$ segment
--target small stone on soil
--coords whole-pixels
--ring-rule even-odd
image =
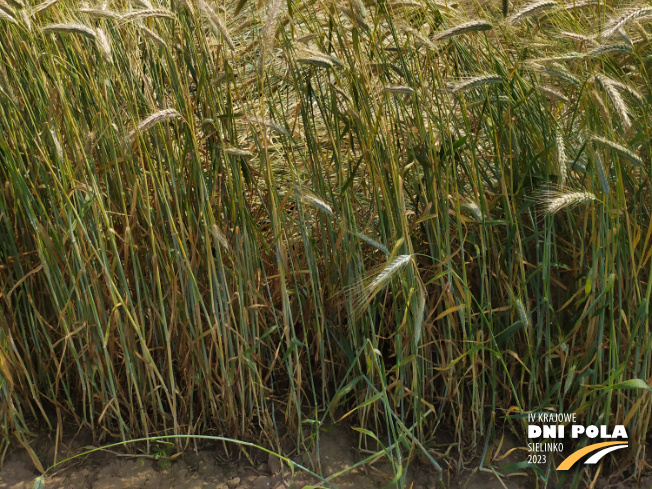
[[[238,477],[236,477],[230,480],[226,483],[229,488],[236,488],[240,483],[240,478]]]

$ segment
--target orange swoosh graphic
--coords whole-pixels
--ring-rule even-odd
[[[579,459],[588,454],[595,451],[605,447],[616,445],[627,445],[627,442],[619,441],[614,441],[612,442],[607,442],[599,443],[587,446],[573,453],[569,456],[560,464],[556,470],[569,470]]]

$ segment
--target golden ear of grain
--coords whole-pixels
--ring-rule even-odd
[[[579,79],[567,71],[564,67],[557,63],[553,63],[551,66],[542,65],[538,63],[534,62],[528,63],[528,67],[535,71],[545,74],[549,76],[557,78],[571,85],[576,86],[580,86],[580,82]]]
[[[617,52],[624,53],[631,53],[633,50],[631,45],[627,44],[611,44],[607,45],[602,45],[595,48],[586,53],[590,56],[596,57],[611,53]]]
[[[413,8],[418,9],[424,7],[424,4],[418,1],[414,0],[394,0],[389,2],[388,1],[388,5],[392,11],[397,11],[397,13],[402,13],[400,9],[406,9]]]
[[[456,93],[462,91],[469,90],[490,84],[497,84],[502,82],[502,77],[495,75],[482,75],[465,80],[458,83],[450,83],[446,86],[452,93]]]
[[[440,41],[468,33],[475,32],[486,31],[492,29],[492,23],[482,20],[474,20],[453,27],[441,32],[434,36],[434,41]]]
[[[54,128],[50,128],[50,131],[51,135],[59,161],[63,161],[64,157],[64,152],[61,144]]]
[[[276,37],[276,30],[279,18],[286,3],[284,0],[272,0],[269,6],[266,20],[262,32],[260,44],[259,74],[263,75],[267,54],[273,47]]]
[[[399,86],[394,85],[390,86],[386,86],[384,87],[387,92],[391,94],[406,95],[410,95],[415,93],[415,91],[411,88],[407,86]]]
[[[147,0],[132,0],[135,4],[140,6],[146,9],[152,9],[153,7],[153,5]]]
[[[157,112],[151,115],[139,123],[137,128],[130,132],[127,137],[130,141],[134,140],[138,134],[146,131],[155,125],[162,122],[172,119],[180,117],[180,115],[175,109],[169,108]]]
[[[309,33],[304,35],[295,38],[295,40],[293,41],[308,44],[314,39],[318,37],[318,34],[314,33]]]
[[[295,60],[299,63],[308,64],[315,66],[327,68],[332,68],[336,66],[341,67],[345,64],[338,58],[312,49],[302,48],[296,52]]]
[[[248,157],[252,157],[255,155],[249,151],[234,147],[228,147],[224,149],[224,153],[235,156]]]
[[[17,25],[18,23],[15,18],[11,16],[11,15],[0,8],[0,20],[3,20]]]
[[[88,26],[82,24],[74,23],[57,23],[55,24],[48,24],[42,27],[41,30],[42,32],[65,33],[74,33],[83,35],[91,39],[96,40],[96,33],[93,29]]]
[[[611,150],[619,155],[624,157],[634,164],[640,167],[644,167],[643,160],[636,154],[627,148],[615,142],[599,136],[595,135],[591,136],[592,141],[602,146]]]
[[[598,44],[596,40],[592,37],[583,35],[576,33],[564,31],[559,31],[558,35],[564,38],[592,46],[596,46]]]
[[[338,5],[337,10],[347,16],[350,20],[350,21],[368,32],[370,29],[369,25],[365,22],[364,18],[358,14],[354,11],[343,5]]]
[[[315,194],[307,190],[301,189],[297,189],[297,193],[301,202],[302,202],[323,212],[329,215],[334,215],[331,206]]]
[[[551,194],[551,196],[545,200],[545,213],[548,215],[553,215],[563,209],[569,207],[579,204],[593,202],[597,200],[597,197],[592,193],[584,191],[574,191],[574,192]]]
[[[437,46],[429,39],[416,29],[406,24],[402,23],[398,23],[397,26],[405,33],[410,34],[413,38],[416,47],[424,46],[428,49],[432,50],[436,50]]]
[[[60,1],[58,0],[47,0],[35,6],[32,11],[32,15],[43,11],[49,8],[58,2]]]
[[[174,14],[170,11],[166,9],[158,8],[152,8],[150,9],[145,9],[128,12],[122,15],[122,21],[130,21],[145,18],[165,18],[174,19]]]
[[[579,9],[597,5],[600,3],[596,0],[586,0],[588,1],[578,2],[574,2],[562,5],[561,6],[560,8],[567,11]]]
[[[606,25],[604,30],[600,33],[600,37],[604,39],[608,38],[616,34],[628,24],[634,20],[652,15],[652,7],[648,7],[644,7],[624,10],[619,17],[613,19]]]
[[[122,20],[122,15],[116,12],[111,11],[102,9],[84,8],[80,8],[78,11],[85,14],[92,18],[104,18],[118,21]]]
[[[626,105],[620,93],[608,77],[598,74],[594,75],[595,80],[609,96],[613,106],[620,116],[622,126],[626,129],[629,129],[632,125]]]
[[[541,92],[549,97],[553,98],[565,103],[569,103],[569,99],[564,95],[560,92],[552,88],[542,85],[535,85],[535,89]]]
[[[520,21],[538,14],[544,11],[552,8],[558,5],[554,0],[543,0],[538,2],[527,5],[524,8],[507,19],[507,24],[512,25],[519,23]]]
[[[326,59],[321,57],[311,56],[303,57],[295,58],[295,61],[299,63],[304,64],[310,65],[323,68],[331,68],[334,66],[333,63]]]
[[[158,44],[167,47],[167,45],[163,39],[154,32],[145,26],[139,25],[139,29],[149,38]]]
[[[369,284],[369,290],[373,292],[376,289],[380,289],[386,285],[396,273],[412,260],[412,255],[399,255],[384,268]]]
[[[399,255],[383,266],[376,267],[368,275],[357,282],[345,288],[340,292],[350,299],[353,308],[353,315],[358,318],[364,311],[366,307],[373,299],[404,267],[413,262],[413,255]]]
[[[113,63],[111,46],[110,41],[106,34],[101,28],[97,28],[96,31],[97,36],[96,39],[96,45],[103,58],[107,63],[111,64]]]
[[[211,226],[211,233],[216,241],[226,250],[230,250],[230,247],[227,238],[217,225],[216,223]]]
[[[256,116],[252,116],[244,119],[254,126],[263,126],[283,136],[290,137],[290,133],[281,125],[272,121]]]
[[[23,24],[29,32],[32,32],[32,24],[30,16],[27,10],[23,9],[18,10],[21,21],[22,19]]]
[[[204,14],[207,19],[211,22],[220,33],[222,37],[227,44],[230,49],[234,51],[235,50],[235,46],[231,37],[226,27],[219,17],[215,12],[207,3],[202,1],[199,6],[201,10]]]

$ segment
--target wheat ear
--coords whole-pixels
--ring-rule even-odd
[[[219,17],[214,11],[207,3],[202,1],[200,4],[200,8],[205,15],[208,20],[215,26],[220,33],[222,37],[227,44],[231,50],[235,50],[235,46],[231,37],[226,27]]]
[[[393,86],[385,86],[384,88],[388,93],[402,95],[400,94],[410,95],[415,93],[414,89],[411,88],[407,86],[397,86],[391,85]]]
[[[262,125],[272,130],[277,133],[285,136],[290,138],[290,133],[282,126],[272,121],[268,120],[256,116],[252,116],[245,119],[252,124],[257,124]]]
[[[582,35],[577,33],[562,31],[558,33],[561,37],[575,41],[585,43],[592,46],[596,46],[598,44],[596,40],[592,37]]]
[[[272,49],[274,43],[276,38],[276,29],[283,5],[287,2],[283,0],[272,0],[270,5],[265,23],[263,27],[260,47],[259,72],[261,75],[264,71],[266,58],[268,51]]]
[[[574,191],[576,192],[571,192],[547,199],[545,202],[545,213],[548,215],[553,215],[563,209],[583,203],[589,203],[597,200],[596,196],[590,192],[582,191]]]
[[[127,136],[130,141],[133,141],[138,134],[146,131],[157,124],[168,120],[173,119],[180,117],[180,115],[175,109],[169,108],[157,112],[151,115],[145,119],[140,122],[135,130],[131,131]]]
[[[367,11],[365,6],[362,0],[351,0],[351,3],[352,11],[356,14],[362,18],[365,18],[367,15]]]
[[[100,53],[105,61],[110,64],[113,62],[112,55],[112,51],[110,41],[106,34],[101,28],[97,28],[96,31],[97,36],[96,39],[96,45]]]
[[[213,224],[211,227],[211,233],[217,242],[226,250],[230,250],[229,244],[227,239],[226,237],[217,225],[218,224]]]
[[[33,13],[38,13],[43,11],[49,8],[58,2],[60,1],[58,0],[47,0],[35,6],[32,12]]]
[[[398,271],[412,261],[413,257],[412,255],[399,255],[386,266],[369,284],[368,288],[372,291],[383,288],[392,278]]]
[[[417,30],[405,24],[399,24],[400,29],[404,32],[410,34],[414,38],[416,47],[420,47],[422,45],[431,50],[436,50],[437,48],[435,44],[429,39],[423,35]]]
[[[595,135],[591,136],[591,140],[598,144],[611,150],[624,157],[633,163],[639,166],[643,167],[643,160],[636,154],[625,147],[619,144],[602,137]]]
[[[63,161],[64,157],[64,153],[63,148],[61,144],[54,128],[50,128],[50,131],[51,135],[59,161]]]
[[[558,132],[556,136],[556,140],[558,160],[558,164],[559,184],[562,189],[565,185],[566,178],[567,174],[567,161],[565,148],[565,144],[562,133]]]
[[[416,346],[419,344],[422,333],[422,328],[425,314],[426,296],[426,288],[417,273],[418,288],[417,293],[417,300],[414,307],[413,324],[413,341]]]
[[[252,157],[255,155],[249,151],[234,147],[228,147],[224,149],[225,153],[230,155],[244,157]]]
[[[606,169],[600,156],[597,152],[593,152],[594,162],[602,190],[605,195],[608,195],[610,192],[608,177],[606,171]]]
[[[316,66],[330,68],[334,67],[335,65],[340,66],[344,66],[344,63],[338,58],[334,56],[323,53],[322,52],[306,48],[302,48],[297,52],[295,60],[300,63],[309,64]]]
[[[413,255],[400,255],[391,260],[377,272],[372,272],[371,274],[350,286],[346,287],[342,290],[343,294],[349,297],[353,306],[353,315],[357,317],[363,312],[365,307],[402,269],[413,261]]]
[[[103,18],[118,21],[122,20],[122,15],[116,12],[111,11],[103,9],[85,8],[80,8],[78,11],[85,14],[92,18]]]
[[[632,125],[627,109],[626,105],[620,93],[608,77],[598,74],[594,76],[595,81],[602,87],[604,91],[608,94],[613,106],[615,107],[621,118],[621,122],[624,128],[629,129]]]
[[[301,201],[302,202],[319,210],[329,215],[334,215],[331,207],[323,200],[311,192],[305,191],[307,190],[298,189],[297,192]]]
[[[617,33],[629,23],[635,20],[652,14],[652,7],[642,7],[634,9],[627,10],[618,17],[609,22],[604,30],[599,34],[603,38],[608,38]]]
[[[18,23],[16,19],[4,10],[0,8],[0,19],[4,20],[4,21],[18,25]]]
[[[484,217],[481,209],[476,202],[467,202],[460,204],[460,208],[467,210],[473,217],[476,221],[480,222],[484,222]]]
[[[618,81],[608,77],[605,75],[599,75],[603,78],[607,79],[609,84],[621,91],[628,93],[631,97],[635,99],[638,104],[644,104],[644,99],[642,95],[630,86]]]
[[[540,65],[534,62],[527,64],[534,70],[562,80],[573,86],[580,86],[580,80],[574,76],[564,69],[560,69],[556,63],[551,66]]]
[[[384,245],[364,234],[356,231],[351,231],[343,228],[348,232],[354,236],[367,243],[382,252],[387,256],[390,254],[388,250]]]
[[[122,21],[131,21],[140,19],[145,18],[167,18],[171,19],[174,18],[174,14],[170,11],[166,9],[158,8],[154,8],[150,9],[145,9],[128,12],[122,15]]]
[[[598,46],[594,48],[586,53],[590,56],[596,57],[611,53],[617,52],[622,53],[631,53],[633,50],[631,45],[627,44],[611,44],[605,45]]]
[[[363,17],[356,12],[344,6],[338,6],[338,10],[344,14],[354,23],[366,31],[370,31],[370,26],[366,23]]]
[[[42,27],[41,30],[43,32],[66,33],[71,33],[80,34],[85,36],[91,39],[95,40],[96,36],[96,32],[91,28],[85,25],[76,23],[59,23],[55,24],[48,24]]]
[[[145,26],[139,25],[139,29],[149,38],[158,44],[167,47],[167,45],[163,39],[154,32]]]
[[[584,8],[591,6],[593,6],[598,5],[598,1],[594,0],[586,0],[588,1],[577,2],[565,4],[566,5],[561,6],[561,8],[567,11]]]
[[[146,9],[152,9],[154,8],[152,4],[148,1],[150,0],[132,0],[132,2]]]
[[[565,103],[569,104],[569,99],[564,95],[560,92],[552,88],[542,85],[535,85],[535,89],[543,93],[548,96],[559,100]]]
[[[468,90],[481,87],[490,84],[497,84],[502,82],[502,77],[495,75],[485,75],[481,76],[475,77],[463,81],[456,84],[451,83],[446,86],[451,92],[455,93],[461,91]]]
[[[483,20],[473,20],[453,27],[441,32],[434,36],[433,41],[440,41],[456,36],[474,32],[491,30],[493,27],[491,23]]]
[[[522,9],[508,18],[507,23],[510,25],[514,25],[522,20],[530,17],[536,15],[541,12],[547,10],[556,6],[558,4],[552,0],[543,0],[538,2],[527,5]]]

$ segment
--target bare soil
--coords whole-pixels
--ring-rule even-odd
[[[231,447],[229,454],[222,445],[194,450],[192,446],[177,456],[153,458],[148,455],[101,451],[69,462],[47,475],[44,489],[205,489],[301,489],[318,481],[301,473],[291,474],[288,468],[281,465],[275,457],[264,454],[247,454]],[[448,467],[441,479],[437,472],[416,459],[410,465],[406,487],[410,489],[448,488],[485,489],[529,489],[537,486],[532,475],[525,472],[502,478],[490,471],[464,470],[459,473],[452,467]],[[327,476],[353,466],[368,455],[357,450],[357,439],[351,430],[340,428],[320,436],[319,453],[322,475]],[[331,481],[340,489],[368,489],[390,487],[393,475],[388,462],[380,461],[354,468]],[[21,449],[7,454],[0,472],[0,489],[32,489],[35,478],[39,475],[26,451]],[[596,489],[615,489],[652,488],[652,476],[636,482],[619,482],[603,477],[597,480]],[[57,461],[90,448],[84,444],[84,436],[76,435],[57,446]],[[46,439],[36,441],[38,455],[43,463],[54,463],[55,446]],[[512,445],[513,450],[495,465],[500,466],[520,461],[525,452]],[[292,458],[312,470],[311,461],[317,458],[315,452]],[[499,452],[506,455],[511,447],[501,446]],[[159,456],[165,451],[158,449]]]

